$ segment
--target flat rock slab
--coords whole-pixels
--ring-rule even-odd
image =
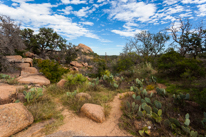
[[[81,108],[81,112],[85,114],[87,117],[92,119],[97,122],[102,123],[105,119],[104,110],[102,106],[94,104],[89,103],[85,103]]]
[[[0,105],[0,137],[8,137],[22,130],[28,126],[29,125],[33,123],[34,119],[32,115],[26,108],[22,103],[9,103],[11,104]]]
[[[11,56],[6,56],[6,58],[10,63],[15,62],[13,63],[18,62],[20,62],[18,63],[22,62],[22,56],[18,55],[15,55]]]
[[[18,90],[22,89],[25,87],[23,86],[17,86],[5,84],[1,84],[0,87],[0,105],[10,103],[12,102],[12,98],[15,98]]]
[[[18,68],[21,68],[30,67],[30,63],[15,63]]]
[[[31,125],[28,129],[18,133],[13,136],[14,137],[41,137],[45,134],[42,132],[46,125],[50,124],[54,122],[54,120],[47,120],[47,121],[36,123]]]
[[[43,75],[35,74],[29,74],[31,75],[21,76],[18,78],[17,77],[17,81],[20,83],[29,84],[40,84],[41,86],[44,85],[49,85],[50,84],[50,80],[49,80],[45,77]]]
[[[21,75],[21,76],[25,76],[31,74],[39,74],[38,70],[34,67],[24,67],[26,68],[22,68]]]

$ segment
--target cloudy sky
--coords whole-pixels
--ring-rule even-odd
[[[76,45],[83,43],[91,47],[97,54],[104,55],[106,51],[108,55],[117,55],[121,52],[123,47],[130,38],[142,30],[147,30],[153,33],[155,33],[167,27],[178,18],[189,18],[194,25],[202,21],[205,21],[206,13],[206,0],[0,0],[0,15],[7,15],[19,22],[21,22],[21,28],[30,28],[38,32],[38,29],[42,27],[48,27],[52,28],[68,41]]]

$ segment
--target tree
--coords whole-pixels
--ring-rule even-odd
[[[20,24],[15,24],[15,23],[11,18],[7,16],[1,15],[0,18],[0,54],[4,55],[15,54],[15,50],[21,50],[25,48],[25,46],[20,36]]]
[[[54,32],[52,28],[40,28],[39,32],[40,33],[36,35],[38,46],[39,44],[40,54],[44,56],[45,54],[46,53],[50,51],[56,50],[60,50],[66,46],[66,39],[64,39],[59,35],[55,32]]]
[[[129,53],[133,51],[134,51],[138,54],[144,56],[142,57],[156,56],[164,50],[165,44],[169,39],[169,36],[165,33],[160,32],[156,34],[151,34],[151,33],[147,31],[143,31],[137,34],[136,34],[134,38],[129,40],[129,41],[124,48],[124,53]]]
[[[39,48],[39,44],[38,46],[36,35],[34,35],[34,30],[33,30],[29,28],[25,28],[27,29],[23,29],[21,32],[21,36],[23,40],[25,45],[26,45],[27,49],[28,50],[36,54],[40,54]]]
[[[171,28],[167,29],[167,30],[171,31],[171,35],[172,35],[174,41],[180,45],[180,53],[183,57],[184,56],[188,53],[193,55],[194,59],[196,59],[197,55],[204,50],[206,49],[204,47],[203,49],[206,39],[206,31],[204,30],[203,29],[202,25],[199,25],[199,27],[195,29],[192,29],[192,25],[190,23],[189,19],[185,20],[187,21],[183,21],[180,17],[179,22],[179,26],[175,25],[175,23],[172,24]]]

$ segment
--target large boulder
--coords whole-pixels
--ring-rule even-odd
[[[94,104],[89,103],[85,103],[81,108],[81,112],[87,116],[87,117],[92,119],[97,122],[101,123],[105,120],[104,109],[102,106]]]
[[[70,64],[71,65],[78,68],[82,68],[84,66],[82,64],[77,62],[78,61],[71,61]]]
[[[76,49],[80,49],[83,53],[84,52],[88,53],[93,52],[92,49],[84,44],[80,43],[76,48]]]
[[[40,84],[41,86],[44,85],[49,85],[50,84],[50,80],[49,80],[45,77],[43,75],[37,74],[29,74],[31,75],[22,76],[18,77],[17,80],[19,83],[28,84]]]
[[[0,105],[10,103],[14,100],[12,99],[15,99],[17,94],[17,91],[24,88],[24,86],[16,86],[5,84],[1,84],[0,87]]]
[[[6,56],[6,59],[11,63],[21,63],[22,61],[22,56],[18,55],[15,55],[11,56]]]
[[[40,137],[44,136],[44,132],[43,131],[47,125],[49,125],[53,123],[54,121],[52,118],[51,120],[47,120],[47,121],[40,122],[33,124],[26,130],[24,130],[12,136],[15,137]]]
[[[11,104],[0,105],[0,132],[0,137],[8,137],[22,130],[28,126],[33,123],[34,119],[32,115],[26,108],[22,103],[9,103]]]
[[[21,76],[23,76],[31,74],[39,74],[38,70],[34,67],[24,67],[23,69],[22,67]]]

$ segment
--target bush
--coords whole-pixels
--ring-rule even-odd
[[[119,72],[130,69],[133,65],[137,64],[140,58],[140,56],[139,56],[135,53],[131,52],[133,53],[128,53],[127,55],[121,56],[120,57],[117,61],[115,65],[113,66],[113,70],[117,72]]]
[[[40,72],[41,72],[53,83],[58,82],[61,78],[61,77],[63,74],[68,72],[68,70],[64,68],[60,65],[59,64],[54,62],[55,61],[45,60],[38,59],[33,62],[37,62],[38,65],[36,65],[40,68]]]
[[[65,84],[66,88],[67,86],[71,92],[77,88],[77,86],[78,86],[84,83],[85,81],[86,83],[87,78],[85,77],[81,74],[77,74],[79,73],[75,74],[69,74],[65,76],[65,80],[67,81]]]
[[[158,60],[158,71],[161,73],[165,74],[169,76],[180,77],[182,75],[187,71],[191,73],[190,76],[200,77],[204,77],[205,75],[205,69],[203,65],[203,62],[199,60],[192,59],[188,59],[183,57],[173,49],[170,49],[167,53],[162,55]]]

